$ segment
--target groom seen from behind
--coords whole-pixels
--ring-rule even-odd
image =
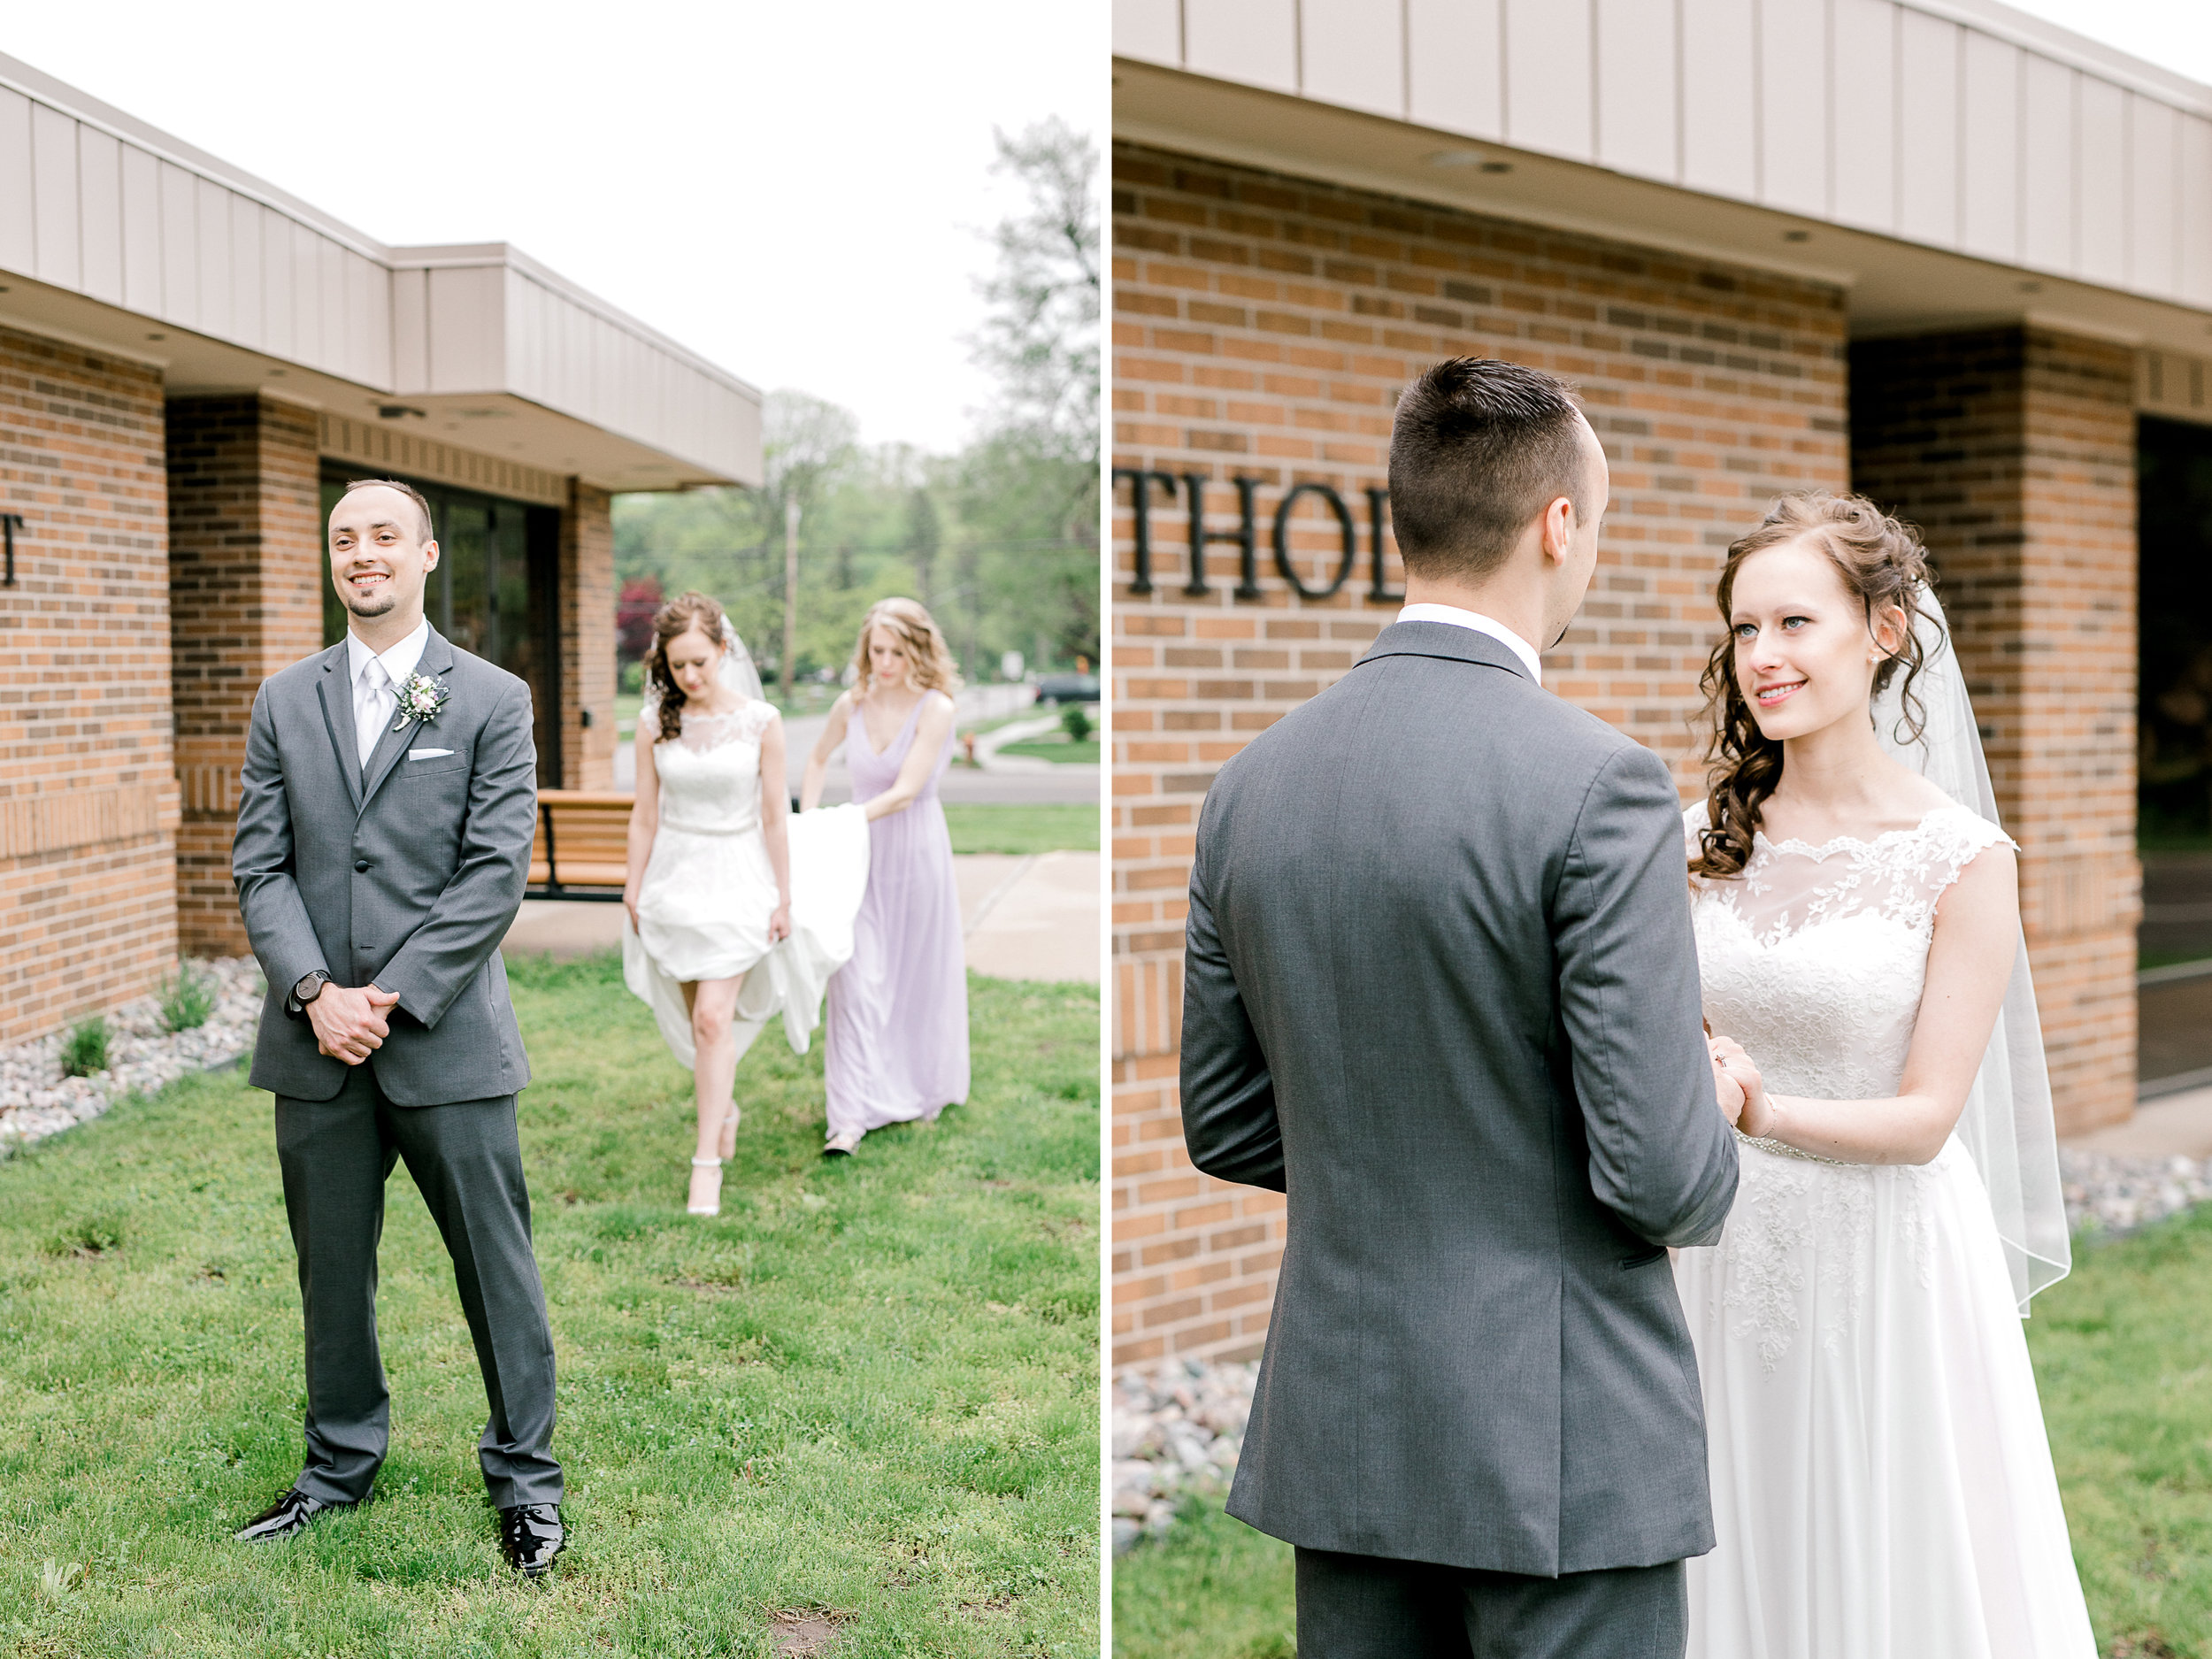
[[[1343,680],[1276,724],[1222,769],[1204,802],[1191,880],[1181,1076],[1186,1141],[1201,1170],[1287,1193],[1286,1248],[1230,1512],[1295,1547],[1301,1658],[1679,1659],[1686,1636],[1683,1560],[1713,1548],[1701,1393],[1666,1248],[1714,1241],[1735,1194],[1740,1083],[1717,1072],[1703,1041],[1677,790],[1656,756],[1540,687],[1540,649],[1559,639],[1587,591],[1609,483],[1601,445],[1560,381],[1503,361],[1444,362],[1405,390],[1394,421],[1388,482],[1409,603]]]
[[[530,1076],[497,946],[518,910],[534,838],[537,792],[530,691],[524,681],[447,642],[424,618],[424,584],[439,562],[427,502],[408,485],[375,480],[349,485],[329,518],[330,577],[349,613],[347,639],[265,681],[252,710],[233,862],[247,933],[269,984],[250,1080],[274,1093],[277,1146],[306,1323],[306,1463],[290,1490],[237,1534],[250,1543],[292,1537],[321,1512],[365,1501],[388,1445],[388,1401],[375,1326],[376,1258],[387,1177],[403,1157],[447,1245],[489,1401],[479,1456],[510,1564],[531,1578],[549,1571],[564,1544],[561,1469],[553,1457],[554,1362],[519,1153],[514,1095]]]

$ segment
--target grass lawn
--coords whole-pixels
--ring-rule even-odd
[[[718,1219],[685,1216],[690,1085],[606,957],[511,968],[537,1080],[521,1099],[522,1139],[559,1364],[559,1430],[572,1544],[550,1589],[522,1587],[502,1565],[473,1453],[486,1404],[443,1250],[402,1165],[389,1182],[380,1312],[395,1432],[375,1502],[288,1543],[249,1551],[227,1533],[283,1488],[298,1467],[303,1389],[299,1301],[265,1096],[233,1071],[186,1081],[0,1165],[0,1641],[12,1655],[769,1655],[779,1614],[827,1616],[834,1655],[1087,1655],[1096,1651],[1097,997],[1094,989],[972,979],[975,1088],[937,1125],[878,1131],[853,1160],[820,1159],[821,1050],[794,1057],[772,1031],[746,1056],[738,1087],[746,1112]]]
[[[997,804],[950,803],[943,805],[955,854],[998,853],[1025,855],[1061,849],[1096,851],[1099,847],[1099,808],[1088,803]]]
[[[1018,741],[1002,746],[997,753],[1038,757],[1059,764],[1100,764],[1101,744],[1095,738],[1079,742],[1064,738],[1057,741],[1043,740]]]
[[[1141,1543],[1113,1563],[1114,1653],[1127,1659],[1291,1659],[1295,1652],[1293,1548],[1227,1516],[1218,1497],[1188,1502],[1165,1539]]]
[[[2027,1330],[2075,1549],[2101,1652],[2116,1659],[2212,1659],[2212,1206],[2124,1240],[2078,1249],[2073,1275],[2038,1298]],[[1225,1516],[1217,1500],[1190,1505],[1166,1540],[1144,1544],[1114,1562],[1115,1652],[1125,1659],[1275,1659],[1294,1652],[1291,1549]]]
[[[2095,1631],[2104,1652],[2133,1659],[2212,1659],[2212,1206],[2128,1238],[2078,1252],[2073,1275],[2037,1298],[2028,1332],[2075,1548]]]

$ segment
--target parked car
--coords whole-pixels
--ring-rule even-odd
[[[1071,674],[1041,675],[1037,683],[1037,700],[1061,703],[1086,703],[1099,702],[1101,695],[1101,680],[1097,675]]]

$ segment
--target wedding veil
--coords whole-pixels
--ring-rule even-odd
[[[763,681],[741,637],[725,617],[721,636],[725,649],[717,674],[719,682],[750,700],[764,700]],[[641,725],[656,720],[660,698],[658,690],[649,674],[644,680]]]
[[[2053,1104],[2024,933],[2014,959],[2010,982],[1979,1071],[1955,1128],[1956,1135],[1974,1159],[1990,1198],[2017,1302],[2024,1316],[2032,1295],[2070,1271],[2070,1239],[2057,1157]],[[1916,628],[1925,662],[1912,687],[1925,711],[1922,737],[1908,742],[1901,698],[1905,677],[1899,673],[1874,703],[1877,734],[1886,752],[1912,767],[1962,805],[2000,825],[1992,783],[1964,680],[1940,605],[1924,587],[1917,595],[1921,616]]]

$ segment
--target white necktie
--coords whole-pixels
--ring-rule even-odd
[[[365,770],[373,753],[396,709],[396,698],[392,689],[389,674],[380,658],[372,657],[364,667],[357,681],[356,702],[357,733],[360,765]]]

